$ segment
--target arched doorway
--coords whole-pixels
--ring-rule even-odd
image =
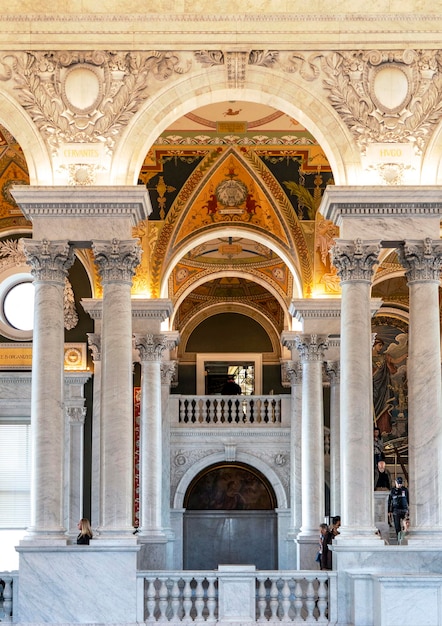
[[[277,520],[275,509],[277,505],[274,490],[264,475],[253,467],[237,462],[225,462],[208,467],[198,474],[190,485],[186,493],[184,504],[186,511],[184,515],[184,569],[216,569],[219,564],[253,564],[259,569],[277,569]]]

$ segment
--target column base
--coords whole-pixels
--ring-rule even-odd
[[[166,535],[163,533],[162,538],[158,537],[156,538],[138,535],[138,544],[140,548],[137,558],[137,570],[158,570],[167,569],[168,557],[168,541]]]
[[[412,529],[405,534],[403,538],[407,541],[408,545],[425,547],[441,545],[442,543],[442,528],[429,528],[427,529]]]
[[[315,561],[319,547],[319,530],[315,536],[299,533],[296,541],[298,545],[297,556],[297,569],[304,570],[312,570],[319,569],[319,564]]]

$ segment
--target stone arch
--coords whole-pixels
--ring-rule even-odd
[[[292,261],[285,251],[272,240],[267,238],[256,231],[251,231],[246,227],[241,228],[222,225],[218,228],[215,228],[206,233],[198,235],[176,251],[164,271],[161,282],[160,297],[165,298],[169,297],[168,290],[168,282],[170,275],[178,261],[193,248],[202,244],[214,237],[224,236],[241,237],[247,236],[248,233],[253,232],[253,238],[275,252],[285,263],[288,267],[293,277],[295,292],[293,297],[302,297],[302,289],[300,276],[298,270],[294,265]]]
[[[222,66],[184,76],[155,95],[140,111],[125,131],[114,154],[111,177],[115,184],[128,185],[136,183],[143,160],[148,149],[167,126],[179,117],[198,107],[222,100],[253,101],[272,106],[299,120],[315,137],[321,144],[331,165],[336,184],[345,185],[359,183],[362,170],[360,153],[348,129],[327,101],[316,94],[312,85],[298,75],[280,72],[256,66],[248,66],[243,88],[228,88],[226,68]]]
[[[284,312],[285,322],[285,328],[290,328],[292,318],[289,313],[286,302],[279,292],[271,286],[268,282],[252,273],[243,270],[239,271],[235,270],[227,271],[223,271],[211,273],[208,277],[207,275],[193,282],[179,297],[174,304],[174,311],[170,319],[170,325],[172,329],[173,327],[175,315],[180,305],[189,294],[195,289],[209,280],[212,280],[226,276],[233,277],[244,278],[255,282],[266,288],[274,297],[278,302]]]
[[[199,473],[206,468],[219,463],[225,462],[225,452],[221,451],[209,455],[191,465],[180,480],[172,496],[174,509],[182,510],[184,505],[185,496],[190,485]],[[266,476],[275,494],[277,501],[277,509],[288,509],[288,500],[286,490],[279,477],[269,465],[260,459],[245,452],[237,451],[236,458],[237,461],[256,469]]]
[[[15,138],[23,151],[27,166],[31,185],[48,185],[53,184],[53,170],[51,160],[46,146],[36,127],[29,116],[21,106],[7,93],[0,91],[0,124],[4,126]]]
[[[420,176],[420,184],[427,185],[438,184],[442,184],[442,121],[434,132],[422,157]]]
[[[202,321],[214,315],[227,312],[232,313],[237,313],[248,316],[260,324],[267,334],[271,342],[273,351],[272,356],[275,359],[280,357],[281,349],[280,335],[268,318],[255,309],[246,304],[232,303],[219,303],[207,306],[190,319],[180,334],[180,343],[178,349],[178,356],[183,357],[188,340],[191,334],[198,326]]]

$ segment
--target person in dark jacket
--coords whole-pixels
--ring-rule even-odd
[[[402,521],[408,517],[409,499],[409,494],[408,490],[403,483],[402,477],[397,477],[395,481],[395,486],[391,489],[388,502],[388,508],[389,518],[393,518],[396,534],[398,538],[402,530]]]
[[[329,548],[332,543],[334,538],[339,534],[339,528],[341,524],[341,520],[340,516],[334,516],[332,519],[332,524],[330,528],[325,535],[323,540],[321,560],[321,569],[326,570],[332,570],[332,552]]]
[[[241,395],[242,391],[240,386],[235,382],[234,376],[230,375],[228,375],[227,380],[223,386],[221,393],[223,395]]]
[[[78,530],[80,531],[77,537],[77,544],[82,545],[89,545],[91,539],[93,535],[89,520],[86,518],[82,518],[77,525]]]

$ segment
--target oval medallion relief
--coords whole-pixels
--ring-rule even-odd
[[[393,64],[384,64],[375,70],[372,82],[372,98],[378,108],[382,111],[389,113],[396,113],[402,110],[408,104],[410,93],[410,87],[409,78],[406,72],[401,68]]]
[[[100,101],[102,92],[100,75],[93,65],[82,64],[71,67],[66,73],[63,83],[63,94],[67,105],[76,113],[85,114],[92,112],[96,109]]]

